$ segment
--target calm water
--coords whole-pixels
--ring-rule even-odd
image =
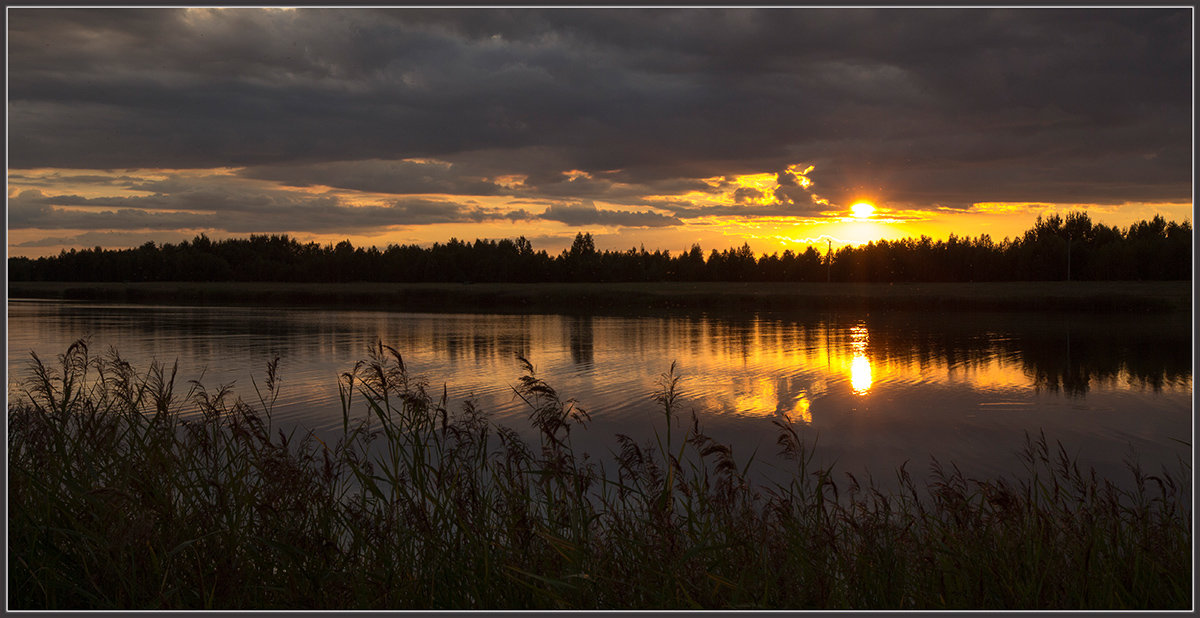
[[[731,445],[741,461],[757,450],[758,460],[770,464],[776,451],[773,418],[787,414],[817,443],[817,462],[886,481],[905,460],[911,473],[925,473],[932,456],[955,462],[971,474],[1017,473],[1024,433],[1041,431],[1103,474],[1120,474],[1131,449],[1151,468],[1191,458],[1192,418],[1191,329],[1186,317],[1169,323],[1160,319],[1012,314],[863,314],[755,315],[739,317],[585,317],[552,315],[426,314],[296,309],[141,306],[10,300],[8,307],[9,392],[25,374],[30,351],[51,360],[77,338],[89,335],[94,351],[114,347],[137,367],[154,360],[180,363],[180,385],[200,377],[206,386],[233,383],[237,394],[256,402],[250,376],[262,381],[266,363],[278,353],[283,390],[275,412],[276,422],[294,422],[328,435],[342,427],[336,375],[351,368],[378,339],[400,350],[410,370],[456,402],[472,397],[500,423],[526,429],[526,410],[510,389],[522,372],[516,356],[529,357],[541,377],[593,415],[581,444],[602,459],[615,444],[612,435],[623,432],[644,442],[664,420],[652,399],[656,380],[676,360],[685,410],[694,409],[707,433]]]

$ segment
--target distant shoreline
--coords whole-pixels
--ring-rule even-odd
[[[386,309],[435,312],[540,313],[584,313],[689,311],[910,310],[935,311],[1075,311],[1110,313],[1190,313],[1192,296],[1191,281],[1113,282],[1056,282],[902,283],[661,282],[657,283],[331,283],[239,282],[9,282],[8,298],[48,299],[163,304],[291,306]]]

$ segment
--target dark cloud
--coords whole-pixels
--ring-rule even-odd
[[[159,231],[148,232],[108,231],[90,231],[70,236],[44,237],[17,243],[14,247],[31,248],[70,246],[77,246],[132,247],[139,246],[147,242],[162,243],[176,243],[191,239],[195,234],[179,232],[174,233]]]
[[[699,205],[684,201],[671,201],[654,204],[654,206],[670,211],[673,216],[680,219],[691,219],[703,217],[814,217],[831,208],[808,200],[793,203],[751,204],[717,205]]]
[[[399,199],[388,205],[351,206],[332,195],[303,196],[280,190],[254,193],[187,191],[130,197],[106,197],[92,198],[69,194],[48,195],[38,190],[26,190],[8,200],[8,221],[10,229],[103,229],[111,232],[141,230],[206,229],[238,234],[278,232],[332,232],[370,234],[392,226],[412,226],[452,223],[478,223],[492,221],[553,221],[573,226],[598,225],[621,227],[658,227],[680,224],[679,218],[647,211],[598,210],[592,203],[563,203],[547,200],[531,204],[547,206],[540,214],[523,208],[491,209],[472,203],[414,197]],[[174,178],[145,184],[160,189],[193,187]],[[211,179],[198,179],[199,186],[215,181]]]
[[[387,161],[375,159],[363,161],[343,161],[302,165],[280,166],[260,166],[246,169],[243,173],[245,177],[278,181],[289,186],[303,187],[322,185],[365,192],[399,194],[439,194],[489,196],[506,192],[504,188],[480,176],[448,162],[432,161]]]
[[[325,195],[302,197],[282,191],[241,194],[231,191],[220,193],[197,191],[145,196],[88,198],[75,195],[47,195],[37,190],[27,190],[8,200],[9,228],[138,230],[211,229],[235,233],[261,233],[277,231],[366,233],[383,227],[497,220],[529,220],[537,217],[522,210],[495,212],[467,204],[418,198],[401,199],[388,206],[352,206],[342,203],[337,197]]]
[[[8,177],[9,183],[35,183],[41,186],[50,187],[58,186],[97,185],[105,185],[118,188],[128,188],[137,183],[145,182],[143,178],[127,175],[113,176],[94,174],[63,174],[59,173],[45,174],[27,174],[17,170],[10,170]]]
[[[636,206],[638,195],[712,176],[778,170],[795,163],[814,164],[815,191],[838,205],[865,193],[919,207],[1014,200],[1102,203],[1191,199],[1191,9],[1179,8],[953,9],[470,9],[399,9],[201,10],[169,9],[9,9],[9,168],[62,167],[93,169],[248,166],[245,177],[403,194],[506,195],[608,200]],[[776,196],[786,205],[811,210],[800,187],[782,184]],[[505,188],[488,179],[509,173],[528,176],[524,189]],[[451,163],[438,169],[401,160],[431,158]],[[591,177],[564,178],[568,169],[589,172]]]
[[[539,218],[564,223],[570,226],[599,225],[629,227],[663,227],[682,223],[678,218],[649,211],[634,212],[597,209],[591,202],[580,204],[563,204],[550,206]]]
[[[742,187],[735,190],[733,194],[736,203],[745,203],[764,198],[764,192],[758,189],[746,187]]]
[[[126,208],[112,210],[90,211],[69,210],[40,204],[26,203],[9,200],[9,229],[33,228],[46,230],[51,229],[157,230],[222,228],[220,219],[214,215],[195,213],[159,212]]]
[[[395,218],[398,224],[407,225],[415,225],[439,223],[477,223],[487,221],[503,220],[516,221],[533,219],[537,217],[523,210],[517,210],[500,212],[479,207],[450,202],[415,198],[410,198],[396,201],[387,216]]]

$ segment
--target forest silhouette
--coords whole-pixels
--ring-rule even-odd
[[[334,244],[301,243],[286,235],[261,235],[213,241],[203,234],[177,244],[148,242],[137,248],[65,250],[56,256],[37,258],[9,257],[9,281],[117,281],[442,282],[569,282],[752,281],[920,282],[1099,280],[1190,280],[1192,231],[1190,222],[1168,222],[1160,216],[1121,228],[1094,223],[1084,211],[1067,214],[1041,217],[1022,236],[997,242],[987,235],[934,240],[926,236],[846,246],[825,254],[812,247],[757,256],[748,244],[706,254],[698,244],[681,253],[641,248],[598,251],[590,233],[577,233],[571,248],[556,255],[534,248],[526,238],[466,242],[455,239],[428,247],[389,244],[385,249],[354,247],[348,240]]]

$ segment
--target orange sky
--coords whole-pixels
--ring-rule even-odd
[[[779,186],[774,173],[758,173],[701,179],[711,189],[678,194],[644,195],[640,205],[591,201],[600,212],[656,212],[668,217],[672,211],[655,206],[666,202],[691,206],[700,216],[682,217],[675,224],[652,227],[630,227],[597,223],[575,225],[536,216],[555,204],[572,205],[572,199],[426,194],[400,196],[320,186],[296,187],[272,181],[244,179],[237,168],[190,170],[71,170],[49,169],[23,170],[16,179],[10,172],[8,187],[10,201],[37,191],[58,211],[94,217],[136,211],[154,215],[212,217],[218,222],[222,211],[204,209],[205,192],[227,179],[226,199],[254,202],[265,195],[295,199],[330,198],[342,209],[383,208],[400,197],[413,197],[446,204],[468,204],[482,212],[503,213],[522,208],[531,218],[379,225],[364,229],[327,232],[307,230],[282,216],[268,221],[269,228],[231,232],[212,226],[168,228],[67,228],[43,229],[35,227],[8,229],[9,255],[33,257],[56,254],[62,249],[91,247],[120,248],[136,246],[146,241],[178,242],[201,233],[217,238],[263,233],[286,233],[303,242],[335,243],[347,238],[357,246],[444,242],[450,239],[513,238],[522,235],[532,240],[535,248],[555,253],[569,246],[576,232],[592,232],[599,248],[621,250],[641,246],[678,252],[697,242],[707,251],[749,244],[758,253],[801,251],[810,244],[824,250],[830,240],[834,246],[925,235],[941,240],[952,234],[975,237],[987,233],[996,241],[1020,235],[1041,215],[1083,210],[1099,223],[1123,227],[1158,214],[1175,221],[1191,220],[1191,203],[1128,203],[1112,205],[1069,203],[977,203],[966,209],[894,207],[867,193],[847,204],[835,204],[823,199],[816,184],[798,176],[819,211],[791,217],[772,193]],[[129,188],[139,182],[162,182],[193,178],[197,185],[184,185],[177,208],[162,208],[136,201],[157,198],[169,207],[166,194]],[[856,216],[851,206],[865,202],[875,207],[867,216]],[[739,201],[734,191],[749,187],[761,195]],[[779,209],[779,214],[738,214],[738,209],[757,209]],[[582,172],[568,170],[563,176],[585,176]],[[508,180],[517,188],[521,179]],[[720,214],[704,215],[709,208]]]

